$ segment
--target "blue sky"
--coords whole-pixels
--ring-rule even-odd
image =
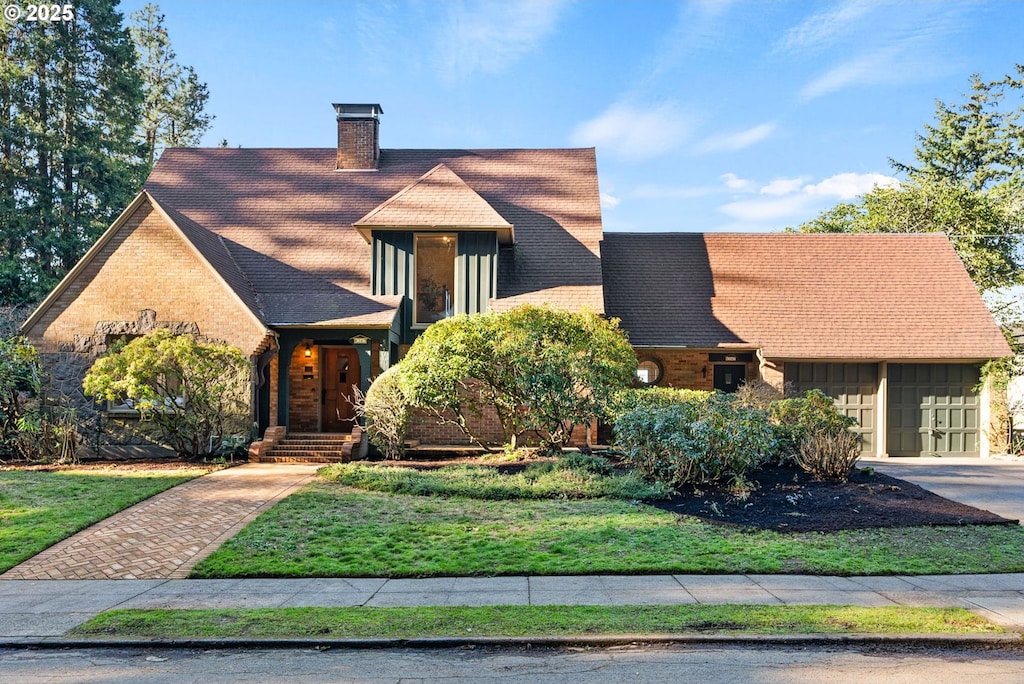
[[[796,225],[880,182],[892,183],[889,157],[911,162],[916,133],[933,119],[936,99],[959,102],[973,72],[998,79],[1023,60],[1024,3],[1010,1],[886,2],[613,2],[609,1],[467,2],[209,2],[165,0],[159,3],[180,62],[194,67],[211,92],[208,110],[217,118],[202,144],[214,145],[221,139],[246,147],[328,147],[336,144],[332,102],[374,102],[382,104],[381,145],[386,148],[597,147],[605,230],[766,231]],[[122,2],[126,14],[146,3]]]

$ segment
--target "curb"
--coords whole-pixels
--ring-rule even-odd
[[[705,634],[628,634],[557,636],[489,637],[351,638],[272,638],[264,639],[242,638],[176,639],[70,639],[62,637],[0,637],[0,649],[111,649],[115,648],[202,649],[263,648],[348,649],[383,649],[406,648],[430,649],[476,647],[571,647],[575,646],[606,647],[636,644],[830,646],[894,645],[903,647],[938,648],[1024,648],[1024,636],[1019,632],[996,634],[790,634],[768,635],[746,634],[737,635]]]

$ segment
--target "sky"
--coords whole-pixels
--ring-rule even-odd
[[[332,103],[380,103],[382,148],[503,148],[596,147],[605,231],[771,231],[797,225],[880,184],[898,183],[889,160],[912,162],[916,136],[934,119],[936,101],[961,102],[974,73],[996,80],[1024,61],[1024,2],[999,0],[800,2],[738,1],[644,2],[525,0],[511,2],[205,1],[158,1],[180,63],[192,66],[209,88],[208,111],[216,117],[202,144],[259,147],[333,147],[337,141]],[[120,4],[126,16],[146,3],[133,1]]]

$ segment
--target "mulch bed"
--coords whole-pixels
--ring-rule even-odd
[[[832,532],[841,530],[916,526],[1014,524],[1018,522],[941,497],[912,483],[866,469],[854,471],[846,483],[822,481],[795,467],[772,467],[754,473],[752,478],[758,485],[745,500],[723,487],[705,486],[673,496],[670,500],[650,502],[654,506],[679,514],[693,516],[709,522],[784,532]]]
[[[841,530],[921,526],[993,525],[1018,523],[992,513],[944,498],[909,482],[867,469],[853,471],[847,482],[821,481],[795,466],[776,466],[752,473],[755,489],[744,499],[726,487],[707,485],[677,494],[666,500],[648,502],[654,506],[677,514],[692,516],[708,522],[739,527],[787,532],[833,532]],[[552,460],[539,458],[509,463],[482,463],[478,456],[377,462],[426,470],[457,464],[491,465],[506,475],[518,472],[535,460]]]

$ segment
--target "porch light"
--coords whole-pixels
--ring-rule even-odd
[[[356,335],[351,338],[351,343],[354,345],[364,345],[370,342],[370,338],[363,335]]]
[[[304,356],[307,358],[311,358],[312,354],[311,346],[309,342],[305,344]]]

